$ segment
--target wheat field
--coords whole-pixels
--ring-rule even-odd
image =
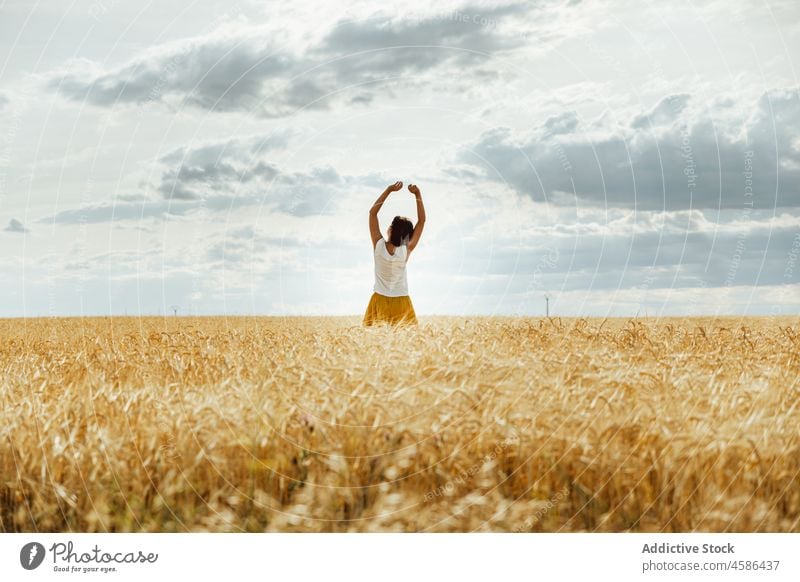
[[[800,531],[800,318],[580,319],[467,318],[421,317],[417,329],[361,328],[359,318],[183,317],[115,318],[0,319],[0,531],[18,531],[437,531],[569,532],[576,531]]]

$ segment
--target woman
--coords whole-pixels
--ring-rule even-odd
[[[369,326],[379,323],[400,324],[417,324],[417,319],[408,291],[406,272],[406,264],[410,254],[418,244],[425,222],[425,211],[419,188],[415,185],[409,184],[408,189],[416,198],[418,220],[415,227],[406,217],[396,216],[387,232],[387,241],[381,235],[377,215],[384,202],[391,192],[399,191],[404,184],[399,181],[386,188],[373,205],[369,213],[369,228],[374,251],[374,263],[375,277],[372,295],[364,315],[363,324]]]

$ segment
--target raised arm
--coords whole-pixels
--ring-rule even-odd
[[[369,224],[371,239],[374,248],[381,235],[377,215],[384,202],[391,192],[397,191],[401,189],[403,185],[401,181],[399,181],[387,187],[376,200],[370,209],[369,214]]]
[[[407,247],[409,253],[414,250],[418,243],[424,227],[426,218],[425,210],[420,191],[418,187],[413,184],[409,184],[408,189],[415,195],[418,220],[416,224],[411,238],[408,243]]]

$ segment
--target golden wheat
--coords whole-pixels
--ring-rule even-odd
[[[798,318],[591,320],[496,318],[421,318],[418,329],[360,328],[358,318],[155,318],[59,318],[0,320],[0,531],[799,531],[800,518],[800,338]]]

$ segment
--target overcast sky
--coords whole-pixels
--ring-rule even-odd
[[[547,292],[552,312],[561,315],[773,314],[800,312],[800,5],[794,0],[691,2],[405,2],[390,10],[375,2],[125,1],[0,1],[0,316],[158,314],[178,306],[179,314],[363,314],[374,284],[367,210],[385,186],[397,180],[419,184],[428,210],[424,237],[408,263],[409,289],[418,314],[543,314]],[[380,215],[383,231],[395,214],[414,216],[413,196],[406,190],[392,195]]]

